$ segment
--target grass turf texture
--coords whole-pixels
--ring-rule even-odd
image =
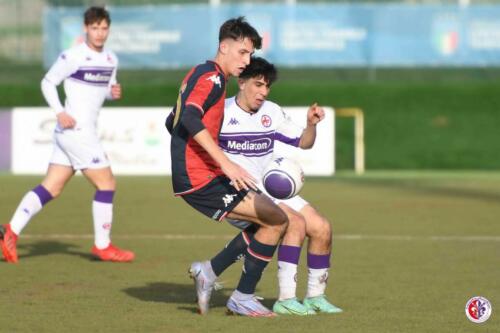
[[[231,332],[248,329],[250,324],[254,331],[289,332],[365,332],[491,332],[500,330],[500,322],[497,311],[500,295],[498,255],[500,250],[500,174],[496,172],[369,172],[366,176],[358,177],[346,172],[330,179],[308,178],[302,194],[333,222],[335,235],[333,262],[327,294],[333,302],[344,309],[345,313],[304,318],[282,316],[274,319],[254,319],[225,316],[225,302],[240,276],[241,263],[236,264],[221,276],[226,288],[214,294],[211,312],[206,318],[195,314],[194,287],[185,273],[191,261],[206,258],[221,248],[236,231],[231,227],[210,221],[190,208],[181,199],[172,197],[169,177],[119,177],[115,205],[114,243],[136,251],[137,259],[133,264],[110,264],[92,260],[89,253],[92,242],[91,202],[94,192],[81,176],[73,179],[61,197],[47,206],[28,226],[18,244],[20,260],[18,266],[0,262],[0,331],[11,332],[112,332]],[[24,193],[38,183],[40,178],[0,174],[0,221],[7,221]],[[492,302],[493,314],[485,324],[473,324],[466,319],[464,309],[467,299],[480,294]],[[266,270],[256,293],[266,298],[264,303],[271,306],[277,295],[276,264],[273,260]],[[303,250],[299,275],[298,297],[304,297],[306,281],[305,259]],[[482,239],[466,238],[479,235]]]
[[[285,106],[308,105],[315,101],[327,106],[342,107],[361,107],[365,113],[366,165],[368,169],[419,169],[423,168],[438,169],[500,169],[498,134],[500,101],[500,69],[441,69],[401,70],[382,69],[372,73],[366,70],[346,69],[283,69],[280,73],[280,78],[273,87],[269,99]],[[108,106],[171,106],[176,100],[180,83],[187,69],[164,71],[119,71],[119,79],[123,86],[123,100],[109,103]],[[8,64],[0,69],[0,107],[27,106],[46,106],[38,85],[45,72],[40,66]],[[342,169],[353,169],[353,119],[339,118],[336,127],[337,149],[337,168]],[[236,92],[236,86],[232,78],[228,91],[228,97]],[[369,81],[372,75],[376,80]]]

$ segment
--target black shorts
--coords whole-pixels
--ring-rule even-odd
[[[239,192],[234,186],[230,185],[230,179],[224,176],[218,176],[206,185],[198,190],[181,196],[188,204],[200,212],[212,219],[219,221],[223,220],[227,214],[233,210],[244,198],[248,194],[249,190],[242,189]]]

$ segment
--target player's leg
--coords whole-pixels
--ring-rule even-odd
[[[94,225],[94,245],[91,252],[98,258],[103,261],[124,262],[129,262],[133,260],[135,256],[133,252],[121,249],[114,246],[111,242],[110,236],[113,219],[113,201],[116,185],[115,179],[110,167],[109,166],[101,168],[88,168],[81,170],[85,177],[95,186],[96,190],[92,205],[92,209]]]
[[[328,274],[330,263],[332,240],[332,230],[330,222],[313,207],[308,204],[299,211],[304,217],[306,221],[306,233],[309,239],[307,259],[308,269],[308,286],[306,296],[303,302],[305,306],[318,312],[333,313],[343,312],[342,310],[329,302],[326,298],[325,293],[328,278]]]
[[[238,259],[244,256],[245,253],[248,246],[253,239],[255,234],[259,228],[259,224],[250,222],[248,220],[252,220],[257,223],[259,220],[249,216],[239,215],[233,211],[227,216],[236,217],[240,219],[227,218],[228,222],[242,230],[237,236],[226,245],[226,247],[210,260],[211,269],[216,276],[218,276]]]
[[[316,313],[304,306],[299,302],[296,296],[298,264],[302,245],[306,234],[306,225],[305,220],[302,215],[284,203],[280,203],[279,207],[287,214],[289,221],[288,227],[281,243],[278,249],[278,275],[279,297],[273,306],[273,312],[280,314],[309,315]]]
[[[57,138],[58,134],[56,132],[54,143],[53,150],[46,176],[42,183],[26,194],[21,201],[10,223],[4,226],[0,232],[0,243],[2,250],[4,256],[8,262],[17,262],[17,256],[16,245],[17,237],[35,214],[40,211],[43,206],[61,193],[67,181],[73,176],[74,172],[73,164],[64,148],[59,143]]]
[[[40,185],[36,186],[33,190],[27,192],[20,202],[14,214],[11,219],[10,223],[0,227],[0,245],[4,257],[7,262],[17,263],[18,259],[16,246],[18,237],[34,215],[35,215],[51,200],[59,195],[67,182],[75,172],[71,167],[51,164],[48,169],[47,175]]]
[[[16,243],[18,237],[34,215],[35,215],[51,200],[59,196],[68,180],[73,176],[74,171],[70,166],[54,164],[50,164],[46,175],[43,181],[33,189],[25,194],[18,206],[9,223],[0,227],[0,245],[5,261],[14,263],[18,261]]]
[[[254,294],[256,286],[260,279],[263,271],[271,259],[276,249],[278,243],[285,231],[288,224],[288,219],[285,213],[266,196],[251,191],[228,215],[229,218],[250,221],[259,225],[259,228],[250,242],[245,253],[245,257],[244,268],[238,285],[228,301],[227,306],[230,312],[248,316],[272,316],[275,314],[269,310],[256,300]]]

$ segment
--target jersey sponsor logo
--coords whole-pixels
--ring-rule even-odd
[[[96,85],[101,85],[103,86],[108,84],[111,79],[112,73],[112,69],[93,69],[81,68],[70,76],[73,79],[86,83]]]
[[[262,115],[261,120],[262,125],[267,128],[271,126],[272,122],[272,120],[270,116],[266,115]]]
[[[219,146],[226,152],[233,154],[241,154],[247,156],[263,156],[272,153],[274,148],[273,137],[273,133],[257,133],[250,135],[243,133],[224,133],[219,136]]]
[[[241,151],[264,151],[268,150],[271,145],[271,139],[269,138],[260,138],[262,139],[250,140],[242,141],[242,142],[234,140],[228,140],[227,143],[227,148],[229,149]]]
[[[99,73],[93,74],[95,73],[85,73],[84,75],[84,79],[85,81],[94,82],[109,82],[111,75],[107,75]]]
[[[219,76],[215,74],[211,76],[206,79],[209,80],[213,82],[214,84],[219,86],[220,89],[222,85],[221,84],[220,76]]]

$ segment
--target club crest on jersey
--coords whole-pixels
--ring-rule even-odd
[[[107,54],[107,60],[109,63],[113,63],[113,59],[110,54]]]
[[[271,126],[272,122],[272,120],[270,116],[266,115],[262,115],[261,120],[262,125],[267,128]]]
[[[213,82],[215,84],[219,86],[220,89],[221,87],[221,83],[220,76],[219,76],[215,74],[211,76],[206,79],[209,80]]]

